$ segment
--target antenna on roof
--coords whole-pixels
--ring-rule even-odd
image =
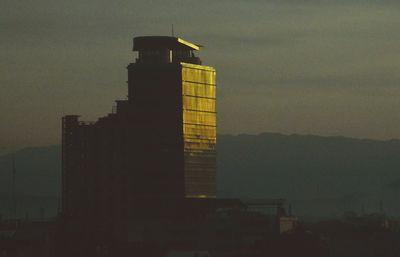
[[[171,33],[172,31],[172,37],[174,37],[174,24],[172,24],[172,28]]]

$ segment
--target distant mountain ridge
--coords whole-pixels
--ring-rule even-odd
[[[399,190],[393,190],[393,185],[400,180],[400,140],[380,141],[376,140],[339,137],[332,137],[292,135],[286,135],[270,133],[266,133],[258,135],[240,135],[236,136],[222,135],[218,137],[218,183],[221,195],[258,198],[266,196],[287,198],[293,203],[294,211],[307,215],[329,215],[349,210],[358,211],[362,209],[372,212],[378,210],[381,202],[385,211],[396,215],[400,214],[397,202],[400,197]]]
[[[400,197],[400,140],[381,141],[366,139],[357,139],[342,137],[329,137],[306,135],[286,135],[275,133],[265,133],[257,135],[219,135],[217,143],[218,169],[217,177],[219,197],[260,198],[286,198],[292,204],[294,212],[303,215],[325,216],[338,214],[347,210],[357,211],[363,209],[370,212],[379,210],[379,206],[383,204],[385,210],[394,215],[400,215],[400,207],[397,207],[397,202]],[[34,196],[40,202],[39,198],[48,197],[44,204],[50,207],[49,197],[54,203],[49,213],[55,213],[57,200],[60,191],[61,163],[61,151],[60,146],[21,149],[15,153],[17,172],[17,190],[20,194]],[[0,192],[10,192],[11,174],[11,154],[0,156]],[[7,213],[5,204],[1,204],[0,212]],[[25,209],[21,206],[21,213]]]

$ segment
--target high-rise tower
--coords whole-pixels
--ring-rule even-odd
[[[65,216],[100,215],[114,216],[124,211],[133,198],[141,197],[162,198],[216,198],[216,96],[215,69],[202,65],[195,53],[200,47],[179,38],[159,36],[135,37],[133,50],[138,52],[138,57],[135,62],[128,65],[128,100],[117,101],[116,111],[92,123],[79,122],[79,116],[71,115],[63,117],[62,148],[63,191],[62,211]]]

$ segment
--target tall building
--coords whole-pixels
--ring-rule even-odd
[[[115,111],[91,123],[80,121],[78,115],[68,115],[62,118],[62,215],[72,219],[82,217],[117,217],[126,212],[134,199],[141,198],[161,199],[172,198],[177,199],[216,198],[216,73],[214,68],[202,65],[200,59],[195,56],[195,51],[201,50],[199,46],[176,37],[150,36],[134,38],[133,50],[138,52],[136,62],[128,64],[128,100],[117,100]]]
[[[178,38],[154,36],[135,38],[133,50],[138,52],[136,61],[128,65],[128,100],[117,100],[114,111],[92,123],[80,121],[78,115],[68,115],[62,118],[62,212],[56,224],[54,239],[55,256],[66,257],[142,256],[147,257],[165,257],[169,251],[202,249],[220,253],[214,256],[248,255],[250,249],[273,234],[278,234],[280,228],[289,231],[292,219],[280,219],[284,214],[282,201],[257,201],[247,204],[237,199],[216,199],[216,72],[212,67],[204,66],[195,54],[201,47]],[[253,211],[254,208],[264,209],[276,206],[277,216],[272,218]],[[259,254],[258,248],[252,252]]]

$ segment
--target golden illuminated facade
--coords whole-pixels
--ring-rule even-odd
[[[183,124],[184,158],[185,188],[186,196],[195,197],[215,197],[215,185],[216,165],[215,161],[216,129],[216,93],[215,70],[211,67],[182,63],[182,94],[183,104],[182,108]]]
[[[63,179],[62,208],[64,216],[72,217],[95,216],[99,218],[117,218],[129,212],[130,206],[134,198],[216,198],[216,72],[212,67],[204,66],[194,52],[200,50],[199,46],[175,37],[160,37],[138,37],[134,39],[134,51],[138,52],[136,61],[128,65],[128,100],[118,100],[114,112],[91,123],[81,122],[76,114],[63,117]]]

